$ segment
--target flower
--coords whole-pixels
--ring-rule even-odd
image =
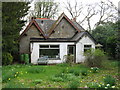
[[[81,80],[80,82],[82,82]]]
[[[92,67],[91,69],[93,69]]]
[[[17,74],[19,73],[17,72],[16,72]]]
[[[101,87],[101,85],[98,86]]]
[[[15,78],[17,76],[15,73]]]
[[[108,86],[110,86],[110,84],[105,85]]]
[[[10,78],[7,79],[10,80]]]
[[[105,87],[106,90],[108,87]]]
[[[110,87],[113,88],[115,88],[115,86]]]

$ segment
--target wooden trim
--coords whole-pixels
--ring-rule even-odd
[[[31,26],[32,25],[34,24],[36,27],[41,33],[45,39],[48,37],[45,37],[44,33],[35,20],[32,20],[27,26],[26,28],[19,37],[18,41],[19,40],[23,37],[23,36],[29,29]]]
[[[73,23],[63,12],[61,15],[57,20],[52,26],[49,31],[47,39],[48,38],[49,38],[52,33],[57,26],[64,17],[73,27],[74,28],[79,32],[81,31],[73,24]]]

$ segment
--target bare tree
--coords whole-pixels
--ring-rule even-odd
[[[71,1],[67,2],[67,6],[66,4],[65,7],[72,17],[73,20],[75,18],[76,19],[81,16],[83,15],[83,18],[79,18],[82,20],[79,20],[79,23],[82,24],[86,22],[87,22],[88,28],[89,32],[90,31],[97,26],[105,22],[112,21],[116,21],[117,19],[117,12],[118,10],[116,6],[109,0],[107,0],[107,2],[100,1],[102,2],[93,4],[86,5],[83,9],[83,5],[81,4],[82,5],[78,5],[78,2],[75,1],[75,3],[73,7],[72,8],[72,4],[69,2]],[[90,20],[93,19],[95,16],[97,16],[97,18],[96,22],[94,22],[95,24],[93,28],[91,25],[91,23],[94,23]]]
[[[60,5],[52,0],[40,0],[39,2],[35,2],[34,12],[31,13],[31,16],[43,18],[55,18],[56,13],[57,15],[58,9],[58,5]]]
[[[79,5],[76,0],[75,1],[75,3],[73,7],[72,5],[69,0],[68,2],[67,0],[67,4],[63,3],[65,4],[65,7],[72,17],[72,19],[76,20],[77,18],[78,17],[79,17],[82,11],[83,5],[82,7],[82,3]]]

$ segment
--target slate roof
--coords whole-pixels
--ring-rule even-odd
[[[48,31],[55,22],[55,20],[45,19],[35,19],[35,20],[38,24],[40,28],[41,26],[41,28],[46,35]]]
[[[91,36],[89,32],[85,31],[83,27],[79,24],[77,22],[70,20],[63,12],[60,17],[56,20],[53,20],[45,18],[40,18],[32,19],[31,21],[24,31],[20,36],[20,38],[23,36],[30,27],[33,23],[34,24],[42,34],[44,38],[32,38],[31,36],[30,40],[31,42],[36,41],[43,41],[41,42],[45,41],[43,42],[48,41],[52,42],[51,41],[57,42],[60,41],[65,42],[63,41],[68,42],[66,41],[71,42],[76,42],[81,39],[81,37],[85,35],[86,33],[91,39],[92,37],[92,40],[96,43],[95,39]],[[75,28],[77,32],[75,34],[72,38],[49,38],[50,34],[51,36],[52,30],[53,32],[55,28],[60,22],[64,17],[74,28]]]

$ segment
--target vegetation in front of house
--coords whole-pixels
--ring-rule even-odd
[[[91,50],[87,50],[85,53],[86,59],[85,60],[85,64],[90,67],[103,67],[103,62],[106,62],[104,61],[108,58],[107,57],[104,52],[105,51],[99,50],[101,49],[97,49],[93,50],[95,49],[89,49]],[[93,68],[94,70],[98,68]]]
[[[117,63],[118,65],[118,61],[107,61],[107,59],[105,63],[103,63],[107,66],[104,68],[100,68],[92,67],[88,67],[83,64],[73,64],[72,66],[68,64],[65,63],[56,65],[19,65],[21,64],[15,65],[2,66],[3,73],[2,78],[3,76],[3,88],[107,88],[118,88],[120,87],[119,80],[118,76],[119,74],[117,70],[118,68]],[[93,69],[95,68],[95,70]]]

